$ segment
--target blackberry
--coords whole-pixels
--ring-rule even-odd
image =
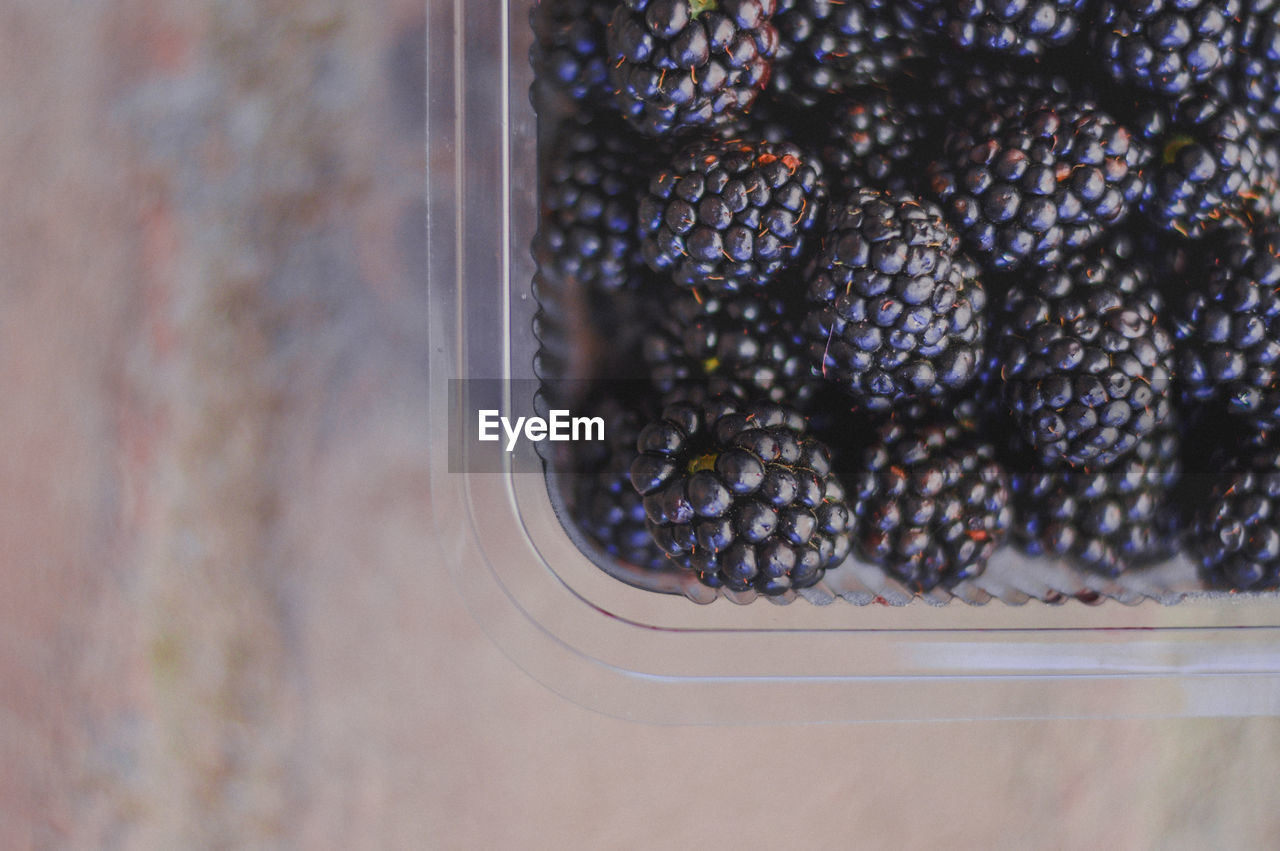
[[[782,97],[812,107],[827,95],[847,91],[861,85],[887,83],[907,59],[924,54],[922,19],[916,9],[900,0],[781,0],[776,20],[779,36],[779,51],[769,86]]]
[[[993,110],[969,126],[955,126],[947,136],[943,156],[929,169],[931,190],[944,204],[948,218],[960,231],[969,250],[979,262],[992,269],[1013,269],[1026,265],[1049,266],[1059,262],[1067,251],[1088,245],[1125,217],[1145,189],[1141,168],[1150,156],[1147,148],[1132,138],[1128,130],[1090,101],[1072,103],[1049,96],[1025,101],[1018,99]]]
[[[608,101],[606,34],[614,3],[603,0],[538,0],[530,10],[530,21],[534,34],[534,41],[530,51],[530,59],[535,72],[535,105],[541,111],[546,104],[536,93],[538,86],[544,85],[567,96],[572,100],[598,106]]]
[[[980,48],[1014,56],[1039,56],[1047,49],[1068,44],[1079,34],[1088,0],[949,0],[940,5],[941,13],[938,17],[942,28],[960,49]]]
[[[929,137],[928,121],[923,109],[913,98],[900,96],[889,90],[880,88],[863,88],[852,93],[832,106],[823,154],[832,193],[838,202],[856,188],[870,188],[900,192],[911,192],[919,176],[916,162]]]
[[[730,296],[701,296],[695,293],[680,293],[667,302],[661,315],[645,335],[643,352],[654,385],[665,398],[694,384],[694,390],[710,396],[726,393],[790,404],[805,409],[813,396],[819,380],[811,375],[808,354],[797,322],[781,300],[759,293]]]
[[[1193,86],[1213,80],[1233,64],[1242,8],[1240,0],[1103,0],[1094,31],[1096,52],[1102,57],[1105,70],[1113,79],[1168,96],[1176,96],[1188,92]]]
[[[1134,129],[1157,153],[1147,169],[1148,192],[1139,205],[1149,220],[1162,229],[1196,239],[1229,214],[1243,209],[1262,184],[1262,143],[1257,130],[1244,110],[1228,102],[1215,92],[1204,89],[1178,99],[1171,105],[1149,103],[1137,117]]]
[[[1228,411],[1265,429],[1280,426],[1280,224],[1271,218],[1241,220],[1216,232],[1203,252],[1192,252],[1181,283],[1190,290],[1174,323],[1179,342],[1179,377],[1184,393],[1197,403],[1224,402]]]
[[[834,217],[820,251],[807,271],[810,308],[803,325],[813,361],[824,377],[834,381],[870,410],[885,410],[909,400],[935,398],[970,381],[982,357],[985,334],[985,296],[976,276],[976,265],[957,252],[958,240],[933,207],[921,204],[913,196],[860,189],[853,192]]]
[[[768,79],[777,44],[777,34],[772,23],[776,0],[626,0],[616,6],[608,28],[607,45],[610,57],[609,79],[615,91],[615,103],[623,114],[641,133],[656,136],[721,126],[747,113]]]
[[[539,229],[534,240],[534,253],[540,273],[554,281],[569,282],[585,290],[613,291],[635,285],[641,278],[636,271],[644,269],[637,235],[636,202],[648,173],[649,153],[622,124],[603,118],[584,123],[574,118],[565,122],[551,146],[542,170]]]
[[[945,53],[934,61],[910,64],[904,70],[914,99],[933,122],[932,133],[944,133],[952,126],[970,123],[989,112],[1013,105],[1051,97],[1067,101],[1096,100],[1096,94],[1083,77],[1071,79],[1048,71],[1043,63],[977,54]]]
[[[1178,431],[1169,424],[1140,440],[1130,455],[1108,469],[1037,468],[1033,453],[1025,452],[1009,467],[1015,518],[1013,537],[1020,548],[1032,555],[1054,555],[1065,557],[1093,571],[1114,577],[1128,569],[1171,557],[1179,548],[1173,496],[1181,470]]]
[[[659,570],[667,566],[666,554],[654,543],[646,528],[646,517],[642,500],[630,484],[630,466],[637,454],[636,441],[647,417],[642,412],[647,406],[643,402],[609,396],[590,408],[590,414],[603,418],[607,431],[605,442],[578,442],[569,444],[577,453],[572,466],[574,477],[570,511],[573,522],[586,537],[603,551],[623,563],[647,570]]]
[[[669,405],[658,420],[645,427],[638,440],[640,454],[631,467],[631,483],[643,497],[651,535],[667,554],[709,586],[774,595],[816,584],[827,569],[840,563],[848,554],[851,516],[840,482],[831,473],[828,449],[807,434],[804,419],[796,410],[770,403],[745,403],[727,396],[699,404],[680,402]]]
[[[1097,251],[1072,256],[1061,269],[1044,272],[1029,286],[1010,290],[992,343],[1004,382],[1003,395],[1021,434],[1046,467],[1064,464],[1105,468],[1133,450],[1140,440],[1163,424],[1171,412],[1174,351],[1172,335],[1158,322],[1163,304],[1149,277],[1145,266],[1135,261],[1132,241],[1118,237]]]
[[[696,142],[682,149],[669,166],[653,177],[639,205],[638,226],[644,259],[654,271],[668,272],[679,286],[704,287],[713,292],[730,292],[765,285],[803,254],[808,237],[823,212],[826,194],[821,163],[792,143],[711,140]]]
[[[1004,539],[1012,521],[1007,473],[995,459],[995,449],[953,422],[938,421],[908,424],[893,418],[881,426],[874,444],[864,453],[862,469],[849,483],[858,523],[857,546],[863,557],[882,566],[910,588],[923,593],[940,584],[947,587],[980,574]]]
[[[1236,102],[1243,104],[1261,131],[1266,134],[1280,133],[1280,4],[1270,0],[1247,13],[1241,35],[1240,53],[1233,74]]]
[[[1280,452],[1273,445],[1247,450],[1225,471],[1218,474],[1196,513],[1187,537],[1187,548],[1198,563],[1205,581],[1212,586],[1235,590],[1269,590],[1280,587]]]

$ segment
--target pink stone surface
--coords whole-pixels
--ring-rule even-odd
[[[0,5],[0,388],[0,835],[3,848],[775,848],[1280,847],[1280,719],[751,727],[656,727],[606,718],[566,702],[525,676],[481,633],[436,558],[426,470],[423,47],[427,10],[413,0],[223,0],[20,0]]]

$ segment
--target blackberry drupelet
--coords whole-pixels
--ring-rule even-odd
[[[778,55],[769,85],[781,98],[813,106],[829,94],[844,92],[862,85],[887,83],[909,58],[925,55],[922,18],[912,4],[896,0],[780,0],[776,20],[779,36]]]
[[[939,25],[957,46],[964,50],[979,48],[1015,56],[1039,56],[1049,49],[1070,43],[1081,32],[1088,0],[947,0],[939,5]]]
[[[832,105],[822,154],[833,199],[838,203],[854,189],[869,188],[899,192],[913,192],[920,176],[917,163],[921,153],[929,144],[929,121],[923,107],[913,97],[903,97],[889,89],[867,87],[857,90]]]
[[[1178,430],[1168,423],[1139,441],[1131,454],[1107,469],[1038,468],[1032,452],[1024,452],[1008,465],[1016,520],[1012,537],[1019,547],[1031,555],[1053,555],[1064,557],[1091,570],[1113,577],[1128,569],[1170,557],[1178,550],[1178,533],[1173,491],[1181,471]]]
[[[639,205],[638,226],[644,259],[653,270],[668,273],[682,287],[704,287],[717,294],[764,286],[801,257],[825,207],[826,192],[821,162],[794,144],[711,139],[689,144],[678,153],[673,162],[653,177]]]
[[[1072,256],[1060,269],[1047,271],[1008,293],[991,342],[1004,381],[1003,395],[1020,433],[1044,466],[1079,465],[1092,469],[1105,468],[1132,451],[1141,439],[1154,432],[1169,417],[1173,396],[1172,378],[1175,362],[1173,336],[1158,319],[1164,305],[1143,264],[1135,260],[1132,241],[1122,237],[1106,242],[1097,250]]]
[[[1179,381],[1185,395],[1198,403],[1223,402],[1229,412],[1267,430],[1280,426],[1280,222],[1268,218],[1240,219],[1211,236],[1201,252],[1191,252],[1180,283],[1189,290],[1175,320],[1178,348]]]
[[[1136,117],[1133,131],[1157,153],[1146,169],[1148,190],[1139,205],[1147,218],[1163,230],[1194,238],[1202,237],[1216,222],[1243,208],[1259,194],[1262,183],[1263,145],[1257,129],[1245,111],[1210,90],[1199,90],[1167,105],[1149,101]]]
[[[947,587],[980,574],[1006,535],[1012,520],[1007,473],[996,460],[994,447],[952,422],[938,421],[908,424],[893,418],[882,425],[874,443],[864,454],[861,471],[849,480],[858,525],[857,544],[861,555],[886,569],[914,591],[925,592],[939,585]]]
[[[1038,95],[1030,100],[1015,100],[986,114],[970,125],[955,125],[946,138],[943,156],[929,168],[931,192],[942,201],[949,221],[959,230],[972,256],[990,270],[1014,269],[1027,265],[1052,266],[1071,250],[1087,246],[1128,214],[1130,206],[1141,198],[1145,186],[1141,168],[1150,156],[1149,150],[1099,107],[1088,101],[1071,102]]]
[[[749,111],[767,81],[779,39],[772,22],[776,0],[624,0],[616,6],[608,28],[607,43],[610,59],[609,80],[614,89],[616,106],[637,129],[651,137],[721,126],[736,120]]]
[[[1222,75],[1234,62],[1242,10],[1241,0],[1104,0],[1099,9],[1093,33],[1095,50],[1102,59],[1105,70],[1116,81],[1168,96],[1182,95],[1198,84],[1207,83]]]
[[[569,97],[573,101],[582,102],[594,107],[608,103],[610,92],[607,80],[606,32],[614,5],[610,0],[538,0],[530,10],[530,20],[534,35],[529,57],[535,73],[534,103],[540,112],[545,105],[538,93],[539,86],[546,86]]]
[[[1255,197],[1247,198],[1246,212],[1253,215],[1275,217],[1280,215],[1280,134],[1264,139],[1262,143],[1259,164],[1260,177]]]
[[[541,183],[541,211],[539,229],[534,239],[534,254],[540,273],[554,281],[567,281],[585,290],[613,291],[636,285],[644,268],[637,232],[636,203],[649,173],[650,154],[646,146],[618,121],[603,117],[586,123],[572,117],[563,124],[544,164]]]
[[[638,441],[639,456],[631,466],[631,482],[643,499],[651,535],[669,556],[709,586],[774,595],[816,584],[827,569],[840,563],[847,556],[852,516],[841,485],[831,472],[828,449],[807,434],[804,418],[793,409],[771,403],[747,403],[727,396],[699,404],[679,402],[668,405],[660,419],[643,428]]]
[[[601,417],[606,425],[606,440],[602,443],[584,441],[567,444],[577,453],[572,465],[574,475],[570,510],[572,520],[583,533],[604,552],[624,563],[648,570],[659,570],[669,565],[665,554],[653,541],[646,528],[646,517],[642,500],[630,484],[630,466],[637,454],[636,441],[647,417],[643,412],[651,406],[646,400],[607,397],[590,408],[589,415]]]
[[[645,333],[643,352],[652,382],[664,398],[674,398],[671,394],[701,393],[703,397],[729,393],[746,398],[765,399],[807,409],[820,381],[811,374],[808,353],[798,322],[782,301],[759,291],[735,296],[701,296],[695,293],[680,293],[667,301],[662,312]]]
[[[934,208],[909,195],[856,189],[833,218],[820,251],[806,273],[810,309],[803,326],[815,368],[871,410],[885,410],[912,400],[935,398],[970,381],[982,357],[986,327],[985,296],[976,276],[976,265],[957,252],[958,240]]]
[[[1226,470],[1217,475],[1195,514],[1186,541],[1188,551],[1197,562],[1207,584],[1235,591],[1271,590],[1280,587],[1280,451],[1273,445],[1247,450]]]

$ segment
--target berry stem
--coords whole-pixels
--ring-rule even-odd
[[[689,0],[690,16],[695,19],[705,12],[710,11],[716,11],[718,7],[718,0]]]

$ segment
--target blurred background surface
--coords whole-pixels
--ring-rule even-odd
[[[646,726],[604,717],[559,699],[508,662],[467,613],[437,554],[426,475],[426,363],[424,57],[428,12],[419,0],[111,0],[13,0],[0,6],[0,388],[0,834],[4,848],[956,847],[1280,848],[1280,719],[1051,722],[729,728]]]

